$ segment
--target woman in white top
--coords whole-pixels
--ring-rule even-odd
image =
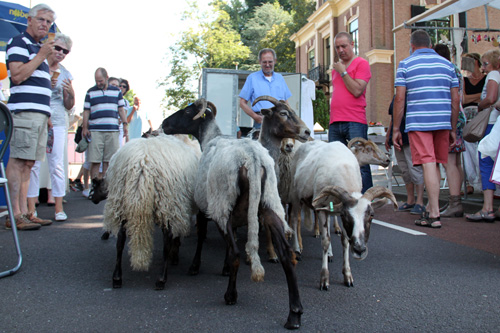
[[[483,72],[487,74],[486,81],[481,96],[481,101],[478,106],[478,111],[480,112],[498,103],[499,107],[500,93],[500,50],[498,48],[487,51],[481,58]],[[493,168],[494,162],[491,157],[482,158],[479,152],[479,165],[481,176],[484,201],[482,209],[478,212],[474,214],[466,215],[467,220],[475,222],[485,221],[488,222],[494,222],[495,218],[493,206],[494,193],[496,189],[495,184],[489,181]],[[489,122],[485,135],[489,134],[499,115],[499,111],[494,108],[490,115]]]
[[[50,104],[51,110],[51,116],[49,120],[49,129],[53,134],[53,138],[49,138],[46,156],[48,163],[51,185],[51,193],[54,199],[55,209],[55,221],[64,221],[68,218],[63,209],[63,198],[66,193],[66,183],[68,179],[65,164],[65,154],[67,154],[68,121],[69,115],[75,103],[75,94],[72,85],[73,78],[71,74],[65,67],[60,64],[71,50],[72,42],[69,37],[60,33],[56,33],[55,40],[54,52],[49,56],[48,61],[52,78],[52,92]],[[34,167],[31,173],[30,184],[28,192],[29,201],[33,202],[33,198],[37,198],[39,191],[39,168]],[[41,163],[37,160],[36,164]]]

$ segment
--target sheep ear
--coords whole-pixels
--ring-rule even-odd
[[[260,111],[263,116],[270,117],[272,116],[272,110],[270,109],[261,109],[261,111]]]

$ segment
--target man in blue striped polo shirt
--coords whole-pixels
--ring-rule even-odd
[[[394,108],[393,137],[394,146],[400,151],[402,144],[402,136],[399,128],[401,123],[404,111],[405,95],[407,99],[406,128],[404,132],[408,132],[413,163],[415,165],[422,165],[428,200],[426,211],[419,220],[414,221],[416,225],[437,228],[441,227],[439,208],[440,173],[436,163],[447,163],[449,147],[455,146],[456,134],[456,127],[459,110],[458,80],[456,76],[453,64],[436,53],[431,47],[431,41],[429,35],[424,30],[417,30],[411,34],[410,43],[412,54],[407,58],[400,62],[395,79],[396,92]]]
[[[47,41],[41,46],[40,41],[47,36],[49,29],[55,19],[55,13],[50,7],[44,4],[39,4],[31,9],[28,14],[28,25],[26,31],[14,37],[8,42],[6,50],[6,63],[8,70],[10,82],[10,97],[7,105],[13,114],[13,135],[10,144],[10,155],[6,171],[6,175],[8,179],[12,206],[17,228],[21,230],[33,230],[38,229],[43,225],[50,225],[52,220],[43,220],[28,212],[27,197],[31,170],[36,160],[44,161],[46,152],[48,120],[51,114],[50,104],[51,90],[51,80],[49,66],[47,60],[48,56],[52,54],[54,47],[54,41]],[[11,228],[11,220],[6,220],[6,227]]]
[[[82,134],[89,142],[87,159],[91,164],[90,174],[94,185],[95,179],[102,178],[99,174],[99,167],[102,162],[102,175],[106,173],[110,160],[113,155],[119,148],[119,117],[123,125],[124,137],[128,132],[128,125],[124,108],[125,104],[121,90],[117,87],[108,84],[108,76],[107,71],[103,68],[98,68],[95,73],[95,79],[96,85],[88,90],[85,97],[82,128]],[[88,198],[92,200],[93,188],[91,188]]]

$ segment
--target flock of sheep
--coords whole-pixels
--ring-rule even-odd
[[[132,269],[147,270],[152,262],[154,224],[161,227],[164,240],[164,268],[156,283],[156,289],[163,289],[167,279],[167,261],[177,262],[180,239],[189,233],[191,216],[196,214],[198,239],[196,252],[188,273],[197,275],[200,269],[202,248],[209,220],[214,221],[226,241],[226,256],[222,273],[229,276],[229,283],[224,297],[227,304],[235,304],[237,300],[236,278],[238,273],[240,252],[236,244],[234,231],[236,227],[247,226],[246,256],[251,268],[252,281],[263,281],[265,272],[258,254],[260,228],[265,229],[268,237],[267,248],[270,260],[281,263],[285,273],[289,292],[289,314],[285,326],[288,330],[300,328],[302,310],[295,267],[302,251],[300,233],[301,211],[305,217],[305,225],[312,229],[311,211],[316,214],[317,232],[321,229],[323,260],[320,278],[320,289],[327,290],[329,286],[328,262],[331,257],[329,215],[341,216],[342,229],[336,223],[336,231],[340,233],[344,251],[343,271],[345,284],[352,287],[353,279],[349,265],[349,252],[357,259],[364,259],[367,254],[367,244],[374,207],[385,204],[386,200],[373,201],[378,198],[389,198],[396,206],[396,200],[391,192],[384,187],[374,187],[362,194],[359,164],[388,164],[388,159],[373,143],[359,138],[351,142],[349,148],[339,143],[326,143],[310,139],[310,131],[287,104],[264,95],[255,101],[266,100],[273,104],[273,108],[262,110],[263,120],[259,141],[223,136],[215,120],[216,106],[201,99],[165,119],[162,125],[163,134],[155,137],[132,140],[120,149],[111,159],[105,182],[95,189],[94,202],[107,198],[104,211],[104,230],[117,236],[117,256],[113,279],[113,287],[117,288],[122,286],[122,255],[127,236]],[[189,134],[197,139],[201,148],[193,146],[192,141],[165,134]]]

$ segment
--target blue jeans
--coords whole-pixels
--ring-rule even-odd
[[[361,137],[365,139],[368,139],[367,135],[368,125],[360,123],[352,122],[335,122],[330,124],[329,129],[328,138],[329,142],[335,141],[339,141],[346,145],[352,139],[357,137]],[[362,180],[362,193],[364,193],[368,188],[373,187],[373,184],[371,172],[370,165],[367,165],[360,167]]]
[[[482,158],[481,154],[478,150],[479,163],[479,167],[481,176],[482,186],[482,190],[491,190],[495,191],[496,189],[495,184],[489,181],[494,165],[494,161],[490,156]],[[485,132],[485,136],[489,134],[494,126],[493,124],[489,124]]]

